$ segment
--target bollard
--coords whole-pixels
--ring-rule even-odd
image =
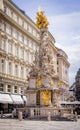
[[[50,121],[51,121],[51,115],[49,111],[48,114],[47,120]]]
[[[76,111],[75,113],[75,120],[76,122],[78,118],[77,113]]]
[[[23,113],[19,111],[18,114],[18,118],[21,122],[23,118],[22,114]]]
[[[1,119],[3,116],[3,111],[1,111]]]
[[[14,118],[14,111],[12,111],[12,118]]]

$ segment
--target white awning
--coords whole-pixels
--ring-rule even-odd
[[[12,95],[11,93],[11,97],[12,99],[14,104],[24,104],[23,99],[22,101],[21,95]]]
[[[65,101],[60,101],[60,104],[71,105],[75,105],[76,103],[76,105],[80,104],[80,101],[71,101],[73,102]]]
[[[27,97],[25,96],[23,96],[23,99],[26,103],[27,101]]]
[[[6,104],[7,103],[12,104],[13,102],[9,94],[0,93],[0,103]]]

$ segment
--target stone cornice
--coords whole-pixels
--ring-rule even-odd
[[[5,53],[7,52],[0,49],[0,55],[5,58],[7,58],[15,62],[22,64],[26,66],[28,66],[29,62],[28,61],[24,61],[24,59],[22,59],[12,55],[13,54],[7,53]]]
[[[30,20],[30,17],[26,15],[26,14],[21,12],[21,10],[14,2],[6,0],[4,0],[7,5],[8,3],[8,6],[12,9],[19,15],[31,26],[38,31],[39,31],[35,24],[32,20],[31,18]]]
[[[20,85],[21,86],[25,85],[23,86],[27,85],[28,82],[27,79],[24,80],[20,78],[14,76],[3,74],[0,73],[0,82],[4,82],[4,85],[6,83]]]
[[[22,32],[33,40],[37,43],[39,44],[39,40],[35,38],[37,37],[34,36],[26,30],[22,28],[19,24],[16,24],[18,23],[13,20],[6,14],[1,10],[0,11],[0,17],[3,19],[7,22],[8,22],[13,26]]]
[[[61,56],[62,57],[57,57],[57,58],[62,60],[65,61],[69,68],[70,64],[69,62],[65,57]]]

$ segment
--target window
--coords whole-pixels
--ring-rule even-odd
[[[28,67],[26,70],[26,79],[28,76]]]
[[[1,61],[1,72],[4,73],[5,66],[5,62],[3,58]]]
[[[15,55],[18,56],[19,52],[18,46],[15,46]]]
[[[65,74],[67,75],[67,70],[65,70]]]
[[[22,27],[24,27],[24,21],[22,21]]]
[[[22,41],[22,35],[23,34],[19,33],[19,41]]]
[[[17,30],[16,34],[17,36],[16,37],[18,41],[19,38],[19,32]]]
[[[31,63],[33,63],[33,55],[31,53]]]
[[[29,61],[31,64],[32,60],[31,53],[29,53]]]
[[[24,58],[24,49],[21,49],[21,58]]]
[[[33,46],[33,50],[36,51],[36,43],[34,43]]]
[[[9,43],[8,48],[8,52],[11,53],[12,53],[12,45],[13,44]]]
[[[29,31],[31,34],[31,27],[29,25]]]
[[[19,24],[19,16],[15,16],[17,17],[17,21]]]
[[[23,19],[19,18],[19,23],[22,27],[22,20]]]
[[[27,37],[27,46],[29,46],[29,39]]]
[[[14,28],[10,27],[10,35],[13,35],[13,29]]]
[[[15,75],[18,76],[18,65],[15,65]]]
[[[19,37],[19,33],[16,29],[15,31],[15,37],[18,41]]]
[[[24,44],[26,45],[27,44],[27,40],[25,36],[24,38]]]
[[[35,55],[33,55],[33,61],[35,61]]]
[[[11,85],[8,85],[7,88],[7,92],[11,92]]]
[[[24,44],[24,36],[22,34],[22,41]]]
[[[57,67],[57,72],[59,72],[59,67]]]
[[[39,34],[37,32],[37,37],[39,40]]]
[[[29,45],[30,49],[32,46],[32,42],[33,41],[29,40]]]
[[[7,32],[6,31],[6,23],[4,21],[3,26],[3,31]]]
[[[27,23],[27,31],[29,31],[29,25]]]
[[[1,49],[6,50],[6,39],[2,39]]]
[[[14,14],[14,19],[16,23],[18,19],[16,14]]]
[[[9,67],[8,65],[9,70],[9,74],[11,74],[11,69],[12,71],[11,67],[12,69],[12,65],[10,61],[9,63]]]
[[[29,51],[27,51],[26,58],[27,61],[29,61]]]
[[[11,9],[9,8],[7,8],[7,15],[11,17]]]
[[[33,50],[33,42],[31,40],[31,47]]]
[[[11,18],[13,18],[13,11],[11,11]]]
[[[33,35],[36,36],[36,32],[37,31],[33,30]]]
[[[17,93],[17,86],[14,86],[14,93]]]
[[[7,11],[7,8],[5,4],[4,6],[4,13],[8,12]]]
[[[21,67],[21,78],[23,78],[23,67]]]
[[[0,91],[4,91],[3,90],[4,85],[2,84],[0,84]]]
[[[27,31],[27,24],[28,23],[24,22],[24,27]]]

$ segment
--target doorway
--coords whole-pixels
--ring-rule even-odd
[[[36,105],[40,105],[40,91],[37,91],[36,96]]]

